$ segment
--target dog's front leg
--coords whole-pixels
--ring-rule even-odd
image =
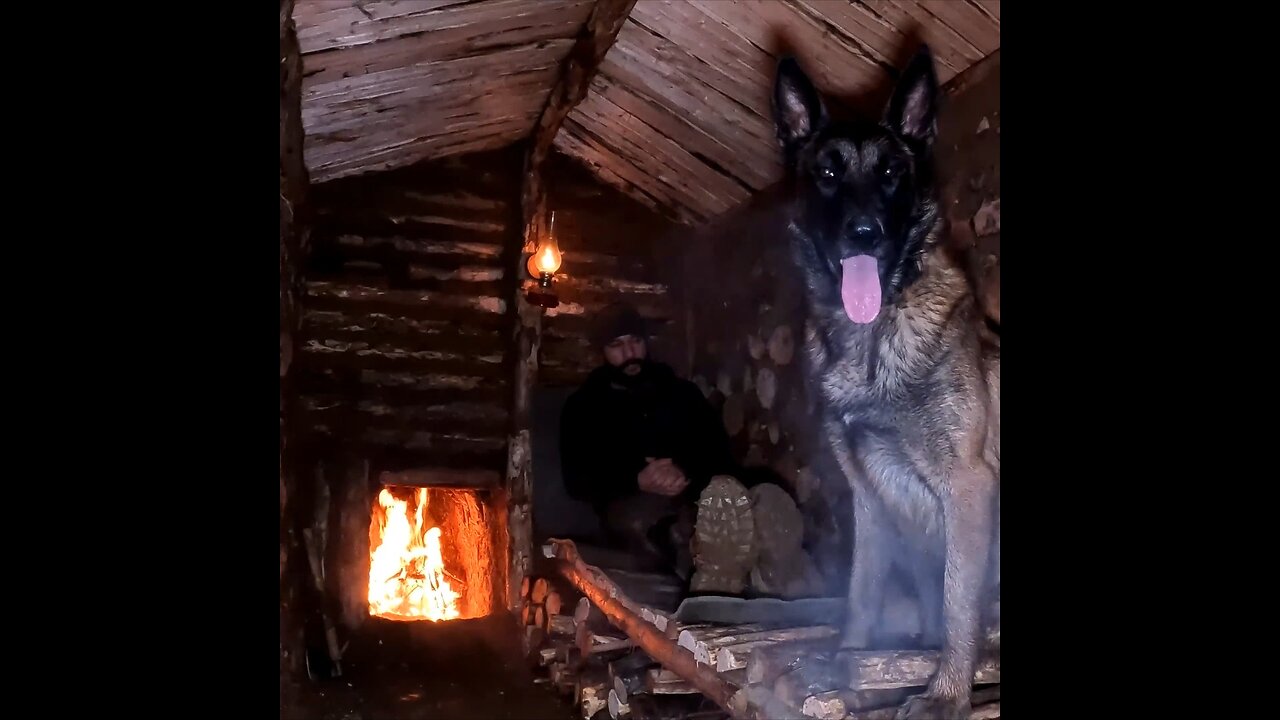
[[[841,640],[841,649],[865,649],[871,647],[873,638],[880,625],[884,602],[884,591],[892,558],[886,539],[885,519],[869,489],[858,483],[853,487],[854,525],[852,552],[852,564],[849,580],[845,625]]]
[[[939,666],[925,693],[908,701],[898,713],[898,720],[960,720],[968,716],[978,645],[983,596],[993,529],[996,482],[994,471],[983,460],[975,459],[953,471],[947,497],[942,500],[946,540],[943,602],[945,631]]]

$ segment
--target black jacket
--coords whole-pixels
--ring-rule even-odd
[[[679,378],[668,365],[649,361],[643,374],[644,380],[631,389],[614,381],[613,368],[604,365],[591,373],[584,384],[568,398],[562,411],[560,436],[562,472],[568,494],[593,505],[599,513],[609,501],[638,492],[637,476],[646,465],[646,457],[671,458],[690,481],[681,498],[695,500],[714,474],[733,474],[736,468],[721,420],[694,383]]]

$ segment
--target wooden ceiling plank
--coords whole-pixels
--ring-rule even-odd
[[[692,113],[680,115],[646,97],[628,85],[619,83],[606,75],[596,77],[592,90],[686,149],[705,157],[716,164],[725,172],[756,190],[763,188],[776,180],[778,174],[769,172],[771,166],[753,161],[751,152],[742,152],[709,133],[715,131],[714,125],[710,130],[704,129],[705,120]]]
[[[552,37],[571,37],[591,10],[593,0],[563,0],[554,4],[541,0],[492,0],[476,3],[414,1],[397,3],[361,2],[363,9],[353,6],[327,13],[312,14],[312,6],[333,5],[332,0],[304,0],[294,14],[300,25],[300,41],[304,56],[385,43],[407,35],[440,34],[446,37],[477,36],[477,42],[497,45],[524,42],[529,39],[503,40],[501,34],[554,25],[563,26],[566,30]],[[496,37],[485,38],[492,31]]]
[[[687,199],[691,206],[706,216],[716,215],[748,197],[748,192],[739,184],[719,173],[675,143],[603,97],[592,93],[582,103],[575,114],[587,120],[584,126],[597,128],[597,133],[619,156],[641,167],[648,168],[658,180],[678,190],[679,196]]]
[[[926,0],[921,6],[964,39],[984,57],[1000,47],[1000,34],[998,25],[976,6],[962,0]]]
[[[658,213],[683,219],[678,212],[679,204],[667,196],[667,189],[630,164],[623,162],[582,128],[570,116],[556,138],[554,148],[565,155],[584,165],[600,180]]]
[[[605,72],[628,84],[676,114],[697,117],[701,129],[723,139],[733,136],[745,141],[750,138],[771,146],[775,141],[767,87],[757,87],[750,103],[764,107],[764,114],[752,111],[748,104],[728,96],[705,83],[689,68],[699,62],[676,47],[630,22],[605,62]],[[742,147],[745,142],[735,142],[733,146]]]
[[[779,2],[745,3],[726,3],[713,0],[689,0],[698,8],[732,28],[754,45],[776,57],[783,48],[782,43],[785,39],[821,88],[832,95],[859,96],[882,85],[886,73],[875,60],[866,56],[864,52],[833,34],[792,5]],[[766,89],[772,84],[772,70]]]
[[[646,2],[638,4],[630,19],[632,23],[669,42],[665,44],[634,42],[661,49],[660,59],[674,62],[675,56],[686,55],[693,61],[678,63],[691,75],[752,110],[768,121],[772,116],[770,101],[767,93],[761,93],[759,88],[771,86],[776,60],[685,0],[673,2]]]
[[[874,13],[893,25],[906,36],[917,28],[930,47],[936,59],[949,65],[957,72],[961,72],[971,64],[981,58],[981,54],[969,43],[939,21],[915,2],[897,2],[893,0],[864,0],[863,4]]]

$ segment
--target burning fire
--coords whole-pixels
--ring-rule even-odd
[[[377,498],[384,515],[381,527],[380,542],[372,547],[368,598],[370,614],[404,619],[437,621],[454,619],[460,616],[458,604],[459,594],[453,590],[446,575],[440,540],[442,532],[439,527],[426,528],[427,490],[419,487],[415,492],[415,507],[411,515],[408,501],[397,498],[385,487]]]

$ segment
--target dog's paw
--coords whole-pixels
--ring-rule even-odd
[[[894,720],[967,720],[971,710],[969,703],[959,701],[953,698],[924,694],[911,697],[900,707]]]

